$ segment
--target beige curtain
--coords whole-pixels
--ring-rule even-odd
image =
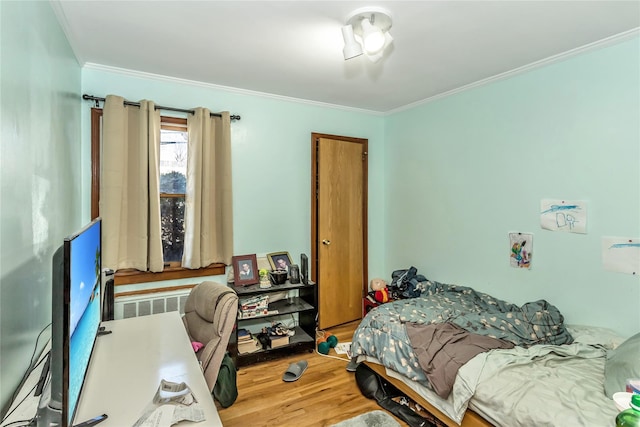
[[[124,99],[118,96],[108,95],[103,110],[103,133],[99,208],[103,223],[103,266],[113,269],[133,268],[143,271],[159,272],[163,270],[159,193],[160,112],[155,110],[154,102],[142,100],[139,107],[124,105]]]
[[[223,112],[220,117],[212,117],[209,110],[204,108],[196,108],[193,115],[189,114],[187,118],[188,144],[187,177],[187,188],[185,208],[185,236],[182,266],[194,269],[204,267],[215,262],[230,264],[233,254],[232,188],[231,181],[231,162],[230,117],[229,112]]]

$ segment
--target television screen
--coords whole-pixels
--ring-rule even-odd
[[[101,220],[93,222],[77,234],[65,239],[65,270],[65,285],[68,286],[69,296],[67,310],[69,320],[68,331],[69,345],[68,350],[67,419],[68,426],[72,422],[90,359],[101,318]]]
[[[42,394],[38,409],[37,426],[56,425],[62,427],[70,427],[75,414],[101,320],[101,219],[97,218],[78,232],[64,239],[63,245],[54,253],[52,265],[52,322],[50,380]]]

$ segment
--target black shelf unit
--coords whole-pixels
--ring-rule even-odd
[[[239,301],[251,296],[285,292],[298,291],[298,296],[280,300],[268,304],[269,314],[246,318],[236,317],[236,327],[229,340],[228,350],[237,368],[259,362],[270,360],[296,352],[305,351],[313,352],[315,348],[315,341],[317,310],[317,286],[313,282],[293,284],[288,281],[281,285],[273,285],[269,288],[260,288],[258,284],[241,287],[232,286],[238,295]],[[295,313],[298,315],[298,325],[294,328],[295,334],[291,336],[289,344],[275,348],[270,348],[251,353],[238,354],[237,347],[237,333],[239,328],[243,328],[244,323],[259,321],[269,322],[271,318]]]

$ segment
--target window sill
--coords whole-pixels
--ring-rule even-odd
[[[130,269],[120,270],[115,273],[114,282],[114,286],[160,281],[172,280],[184,278],[209,276],[216,275],[221,275],[225,274],[225,264],[221,263],[216,263],[204,268],[196,269],[188,269],[180,267],[171,267],[165,268],[163,272],[156,273],[150,272],[143,272],[138,270]]]

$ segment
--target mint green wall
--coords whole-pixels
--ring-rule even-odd
[[[38,333],[50,320],[50,259],[63,237],[89,221],[90,180],[89,103],[79,100],[81,92],[99,96],[115,93],[131,100],[152,99],[158,104],[186,108],[201,106],[242,115],[242,121],[232,124],[235,246],[237,254],[287,250],[294,256],[310,251],[310,133],[315,132],[369,138],[369,275],[388,278],[393,270],[414,265],[427,277],[443,282],[467,284],[517,303],[544,297],[564,311],[568,322],[608,326],[627,336],[640,330],[640,283],[637,277],[602,270],[599,239],[604,235],[640,236],[640,42],[637,38],[388,116],[378,115],[172,79],[97,67],[80,69],[48,2],[0,1],[0,402],[4,407],[26,367]],[[538,212],[542,197],[588,201],[588,235],[556,233],[540,230]],[[526,271],[509,268],[507,232],[534,232],[533,269]]]
[[[386,171],[386,266],[389,271],[414,265],[425,277],[442,282],[468,285],[519,304],[542,297],[558,306],[568,322],[610,327],[626,336],[640,331],[640,277],[602,270],[601,236],[640,237],[640,41],[635,38],[407,110],[387,117],[385,135]],[[539,224],[540,200],[546,198],[588,201],[587,235],[544,231]],[[531,271],[509,267],[509,232],[533,232],[533,255]]]
[[[226,110],[241,115],[242,120],[232,123],[232,147],[234,207],[234,245],[236,254],[262,254],[278,251],[288,251],[294,260],[299,260],[300,252],[310,254],[311,206],[311,133],[316,132],[369,139],[369,277],[384,275],[383,158],[383,127],[384,117],[366,112],[342,109],[252,93],[168,78],[97,67],[85,67],[82,72],[83,93],[104,97],[109,94],[117,94],[133,101],[149,99],[160,105],[187,109],[202,106],[214,111]],[[83,164],[88,168],[90,164],[89,149],[89,111],[92,104],[88,101],[83,109],[83,137],[84,143]],[[83,187],[86,211],[84,216],[88,218],[90,183],[85,180]],[[84,174],[88,181],[91,175],[88,170]],[[193,283],[193,279],[180,281]]]
[[[65,236],[81,226],[80,159],[80,68],[58,24],[49,2],[0,1],[0,264],[0,407],[5,406],[28,366],[38,333],[51,321],[51,256]],[[51,332],[49,328],[41,337],[39,349],[47,342]]]

